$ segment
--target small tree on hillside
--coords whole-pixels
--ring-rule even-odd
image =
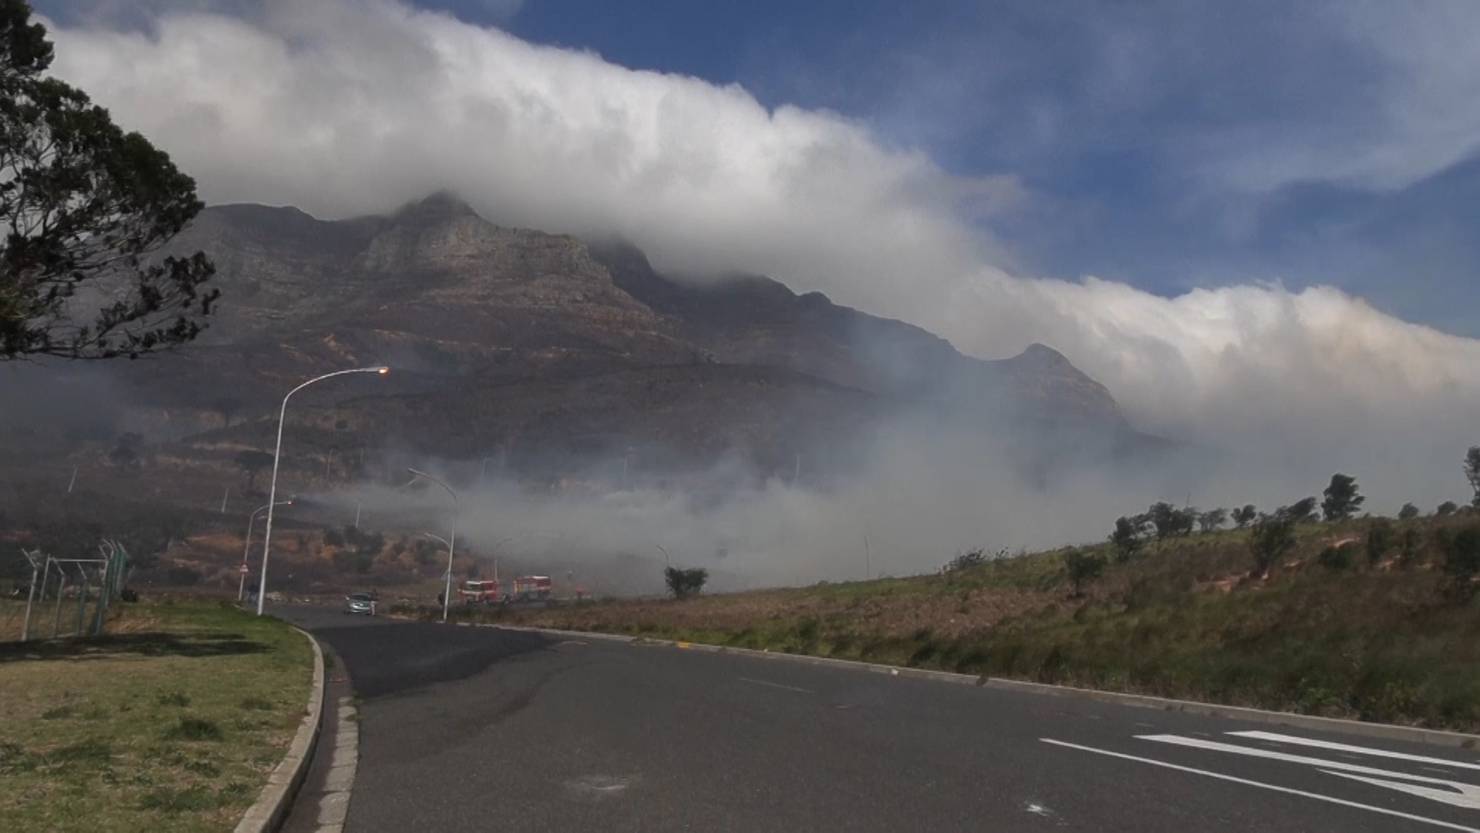
[[[1315,520],[1314,516],[1317,506],[1317,499],[1313,497],[1307,497],[1279,510],[1275,514],[1283,514],[1295,523],[1302,523]]]
[[[1406,566],[1415,561],[1422,546],[1423,540],[1420,530],[1414,526],[1407,526],[1399,537],[1399,549],[1401,562]]]
[[[1472,505],[1480,509],[1480,445],[1468,449],[1464,464],[1464,472],[1473,492]]]
[[[1157,502],[1150,507],[1147,516],[1155,529],[1158,540],[1190,534],[1195,523],[1196,510],[1191,508],[1179,509],[1167,502]]]
[[[1077,599],[1083,596],[1083,584],[1096,578],[1101,575],[1105,565],[1104,559],[1097,554],[1085,553],[1076,548],[1071,547],[1063,553],[1063,559],[1067,573],[1073,589],[1072,596]]]
[[[1255,560],[1253,575],[1258,578],[1267,578],[1272,567],[1278,560],[1292,549],[1296,545],[1295,528],[1299,517],[1292,512],[1290,507],[1285,507],[1270,515],[1261,515],[1253,525],[1250,541],[1250,548]]]
[[[1240,508],[1236,508],[1232,511],[1231,516],[1237,529],[1243,529],[1255,520],[1257,516],[1257,511],[1255,505],[1249,504]]]
[[[1369,563],[1374,565],[1378,563],[1387,552],[1393,547],[1395,536],[1391,522],[1385,519],[1377,519],[1369,529],[1366,538],[1366,550]]]
[[[1444,570],[1453,580],[1453,591],[1462,599],[1467,599],[1474,594],[1475,590],[1473,579],[1480,574],[1480,525],[1471,525],[1450,536],[1444,542]]]
[[[273,463],[273,455],[257,450],[248,449],[238,453],[235,458],[236,465],[247,475],[248,481],[246,489],[249,493],[255,490],[255,479],[259,472]]]
[[[1452,501],[1446,501],[1437,506],[1435,514],[1439,517],[1446,517],[1455,513],[1458,508],[1457,504]]]
[[[1143,544],[1142,533],[1144,529],[1144,524],[1138,523],[1130,518],[1123,516],[1116,520],[1114,530],[1109,539],[1115,550],[1117,561],[1123,563],[1132,560]]]
[[[706,569],[700,568],[692,568],[686,569],[667,567],[665,571],[665,582],[675,598],[682,599],[700,592],[707,581],[708,574]]]
[[[1322,507],[1324,519],[1329,522],[1349,519],[1360,507],[1366,499],[1359,493],[1355,478],[1339,473],[1332,476],[1330,483],[1324,492]]]
[[[1228,510],[1221,508],[1216,508],[1199,514],[1197,519],[1201,532],[1208,533],[1219,529],[1225,522],[1228,516]]]
[[[1403,505],[1398,514],[1399,520],[1410,520],[1420,516],[1420,510],[1411,502]]]

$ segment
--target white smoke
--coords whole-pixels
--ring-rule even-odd
[[[925,326],[978,357],[1008,356],[1034,340],[1051,344],[1110,389],[1137,426],[1320,479],[1339,467],[1363,478],[1378,510],[1403,499],[1434,500],[1461,490],[1456,460],[1480,434],[1471,424],[1480,402],[1480,343],[1403,322],[1335,289],[1315,287],[1296,294],[1267,284],[1198,290],[1170,300],[1102,279],[1068,281],[1014,276],[1010,259],[980,228],[997,212],[1010,212],[1025,192],[1011,174],[971,180],[949,174],[920,151],[885,146],[863,125],[836,114],[785,107],[768,110],[743,88],[613,65],[590,53],[532,45],[502,32],[391,2],[284,2],[248,19],[195,11],[163,12],[147,31],[55,27],[57,75],[84,88],[129,128],[142,130],[196,177],[206,200],[292,204],[329,217],[380,212],[443,187],[455,190],[495,221],[558,231],[620,233],[644,247],[662,269],[707,273],[735,270],[769,273],[800,290],[822,290],[839,302]]]

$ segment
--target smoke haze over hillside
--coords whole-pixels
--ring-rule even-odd
[[[1069,280],[1022,275],[990,228],[1033,194],[1012,172],[972,179],[951,174],[920,150],[887,145],[863,124],[835,114],[784,106],[768,110],[743,88],[613,65],[595,54],[529,44],[501,31],[386,1],[232,4],[232,14],[162,8],[143,28],[55,27],[57,75],[84,88],[129,128],[140,130],[171,153],[209,201],[290,204],[331,218],[383,212],[437,189],[451,188],[497,223],[587,234],[619,234],[643,246],[660,268],[700,276],[739,270],[773,275],[799,291],[822,290],[835,301],[926,327],[980,358],[1012,355],[1031,342],[1049,343],[1110,389],[1136,427],[1184,441],[1218,463],[1217,475],[1194,463],[1126,485],[1111,471],[1073,476],[1049,498],[992,477],[997,449],[962,454],[963,440],[904,451],[891,440],[880,441],[875,478],[827,499],[769,484],[743,494],[715,514],[646,494],[639,513],[619,500],[548,509],[591,520],[606,542],[643,549],[622,531],[683,530],[697,516],[713,532],[770,525],[790,542],[868,517],[876,530],[850,529],[834,556],[820,540],[807,545],[823,559],[855,559],[864,534],[878,536],[880,551],[900,551],[928,529],[950,529],[959,546],[1029,546],[1102,536],[1109,518],[1163,497],[1202,504],[1301,498],[1337,469],[1357,475],[1377,511],[1462,496],[1458,465],[1480,408],[1480,342],[1405,322],[1333,287],[1288,291],[1271,280],[1162,297],[1097,277]],[[490,503],[489,528],[540,522],[542,509],[505,497]],[[912,569],[940,562],[942,541],[933,535]],[[996,523],[1013,528],[1006,540],[965,534]],[[906,489],[930,481],[940,488],[900,495],[878,485],[893,480]]]

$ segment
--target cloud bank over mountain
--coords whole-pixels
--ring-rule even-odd
[[[820,290],[842,303],[928,327],[978,357],[1008,356],[1034,340],[1051,344],[1111,389],[1132,419],[1146,429],[1293,468],[1336,466],[1390,481],[1391,501],[1457,493],[1458,464],[1480,401],[1480,342],[1401,321],[1340,290],[1316,286],[1293,294],[1272,283],[1201,289],[1170,299],[1093,277],[1069,280],[1022,275],[990,231],[995,217],[1008,216],[1030,194],[1012,172],[974,179],[951,174],[918,149],[888,146],[865,124],[834,113],[783,106],[768,110],[743,88],[613,65],[595,54],[530,44],[500,31],[391,2],[334,0],[310,4],[271,0],[249,11],[211,12],[210,4],[162,5],[147,26],[120,29],[80,21],[54,29],[57,75],[84,88],[125,126],[146,133],[197,179],[207,201],[291,204],[327,218],[380,212],[438,189],[453,189],[495,222],[586,234],[619,233],[646,249],[661,268],[700,275],[737,270],[770,274],[801,291]],[[1382,180],[1401,168],[1358,159],[1339,175]],[[1386,141],[1383,158],[1405,152]]]

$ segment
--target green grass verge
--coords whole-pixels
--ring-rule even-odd
[[[174,604],[126,605],[106,636],[97,640],[0,645],[0,830],[105,833],[128,831],[230,831],[265,783],[267,774],[280,761],[303,716],[312,676],[312,649],[301,635],[279,620],[255,617],[213,602],[179,602]]]

